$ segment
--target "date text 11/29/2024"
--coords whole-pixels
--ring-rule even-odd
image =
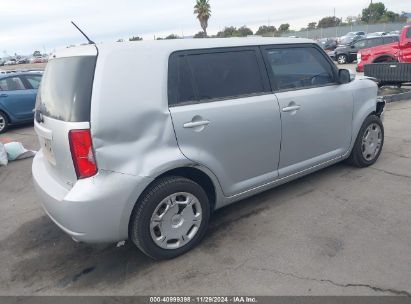
[[[243,296],[230,296],[232,297],[224,296],[194,296],[196,297],[184,296],[180,297],[176,296],[169,296],[171,297],[163,296],[159,296],[155,297],[150,297],[149,302],[152,303],[259,303],[255,297]]]

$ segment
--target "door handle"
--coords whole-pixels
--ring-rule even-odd
[[[8,97],[8,94],[0,94],[0,98],[3,98]]]
[[[291,105],[293,106],[289,106],[282,109],[283,112],[290,112],[297,111],[302,107],[299,105]]]
[[[205,120],[203,121],[194,121],[186,123],[182,126],[185,128],[193,128],[197,127],[204,126],[208,125],[210,122],[211,121]]]

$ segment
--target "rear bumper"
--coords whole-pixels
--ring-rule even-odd
[[[49,173],[43,153],[39,151],[34,158],[32,170],[35,188],[41,200],[41,204],[47,215],[65,232],[78,241],[98,243],[105,242],[115,242],[127,239],[129,219],[135,203],[140,194],[152,180],[144,177],[140,177],[100,170],[96,176],[78,181],[70,190]]]

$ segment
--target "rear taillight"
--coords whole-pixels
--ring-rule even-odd
[[[70,146],[73,162],[77,176],[80,179],[90,177],[97,173],[97,168],[93,151],[91,136],[90,130],[84,129],[86,130],[69,130],[69,140]]]

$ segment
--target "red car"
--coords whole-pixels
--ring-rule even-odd
[[[411,25],[403,28],[400,34],[400,38],[398,42],[382,45],[360,50],[357,54],[357,71],[362,73],[364,69],[364,65],[373,63],[390,62],[411,62]]]

